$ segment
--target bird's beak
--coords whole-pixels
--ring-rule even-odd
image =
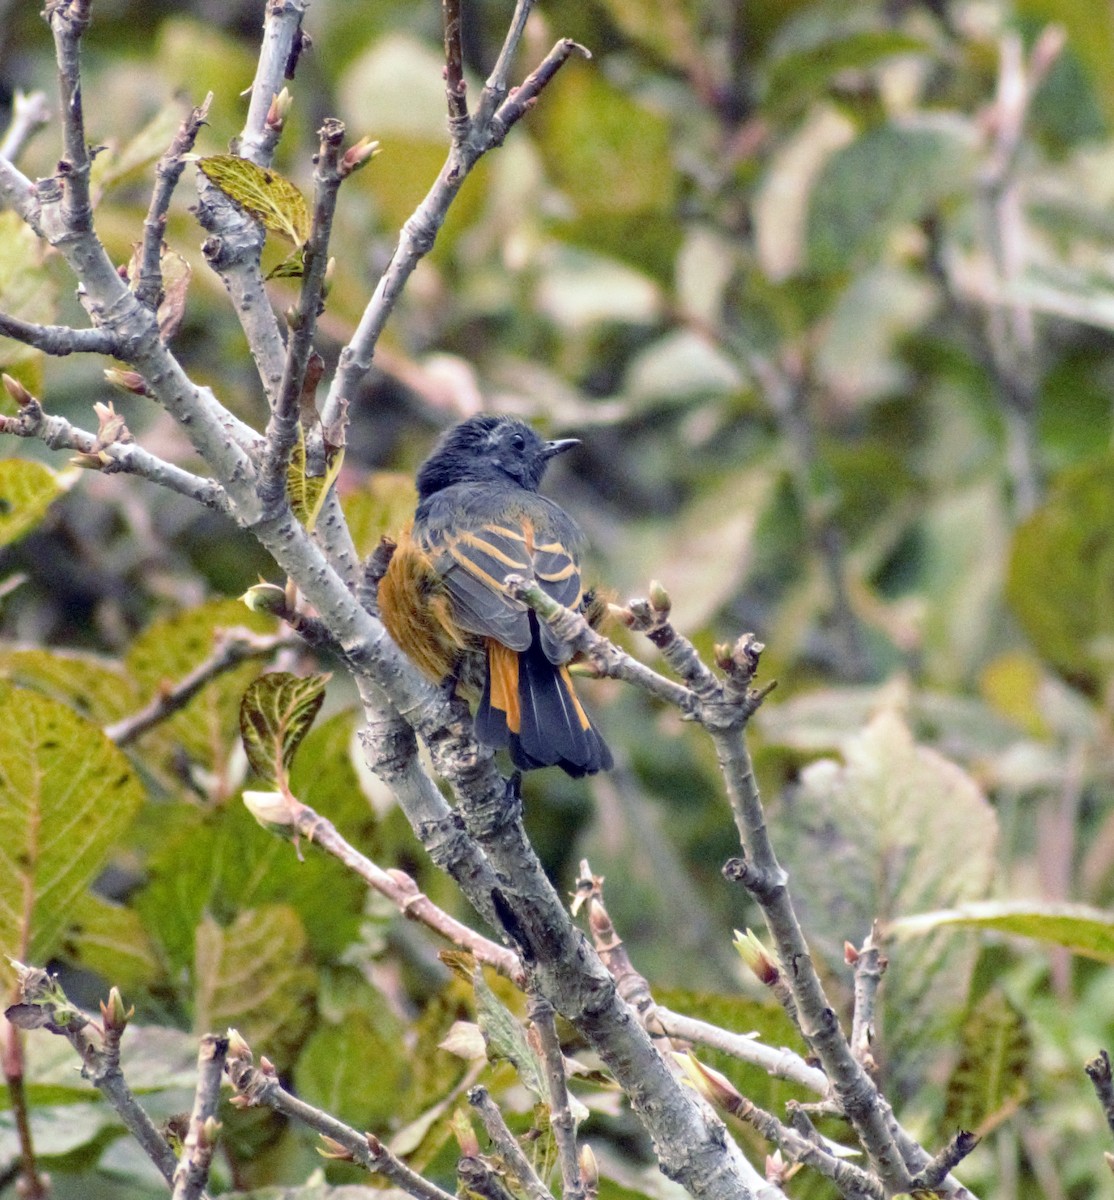
[[[571,439],[552,440],[545,443],[544,455],[547,460],[565,452],[581,444],[580,439],[571,438]]]

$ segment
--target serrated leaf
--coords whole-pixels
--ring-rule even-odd
[[[107,724],[124,716],[140,707],[139,696],[134,682],[119,663],[107,658],[87,653],[39,649],[14,649],[0,646],[0,676],[19,686],[33,689],[64,703],[96,724]]]
[[[0,546],[9,545],[35,528],[43,518],[51,504],[65,490],[57,474],[43,464],[32,460],[14,459],[0,459]]]
[[[143,790],[126,757],[96,728],[64,705],[35,692],[0,683],[0,794],[5,800],[0,806],[0,950],[29,962],[45,962],[56,949],[79,897],[100,871],[109,854],[143,802]],[[0,967],[6,979],[11,971],[5,960]]]
[[[1093,688],[1110,677],[1114,663],[1114,456],[1106,455],[1069,469],[1055,479],[1043,504],[1017,529],[1011,551],[1007,584],[1007,598],[1037,652],[1064,674]]]
[[[287,493],[293,512],[301,524],[309,531],[313,530],[329,490],[337,478],[343,465],[344,449],[335,449],[328,453],[325,474],[316,476],[308,474],[304,429],[299,424],[297,440],[293,449],[287,471]]]
[[[85,892],[78,900],[70,913],[61,956],[78,965],[97,973],[108,983],[119,988],[126,997],[139,990],[147,988],[161,975],[161,967],[148,934],[137,911],[109,901],[93,892]]]
[[[269,280],[281,278],[302,278],[305,272],[305,257],[303,249],[298,248],[268,271],[266,278]]]
[[[515,1068],[523,1084],[541,1101],[545,1101],[547,1095],[539,1065],[528,1043],[522,1025],[496,995],[484,978],[482,968],[476,967],[472,979],[476,1002],[478,1024],[491,1057],[507,1059]]]
[[[969,1129],[983,1136],[1011,1114],[1030,1094],[1029,1074],[1033,1050],[1024,1015],[997,989],[984,996],[967,1017],[961,1029],[960,1057],[948,1083],[943,1129],[950,1132],[957,1128]]]
[[[375,1004],[374,992],[366,995],[367,1011],[349,1010],[339,1023],[319,1027],[308,1040],[298,1060],[295,1077],[299,1096],[361,1130],[371,1129],[383,1132],[398,1114],[400,1095],[407,1086],[410,1074],[404,1031],[382,1003]]]
[[[311,232],[311,221],[308,206],[300,191],[287,179],[274,171],[233,155],[217,155],[198,159],[198,167],[211,182],[270,231],[280,235],[299,247],[304,246]]]
[[[779,817],[785,835],[779,842],[790,876],[802,882],[795,892],[811,942],[836,972],[845,973],[843,942],[862,943],[875,920],[890,921],[906,915],[984,898],[994,873],[997,830],[995,813],[970,775],[935,751],[916,744],[899,714],[887,709],[843,745],[844,762],[828,760],[809,765]],[[903,949],[899,968],[887,974],[883,1009],[887,1051],[895,1057],[895,1071],[914,1073],[919,1055],[939,1051],[940,1025],[965,1000],[976,950],[971,940],[949,929],[940,929]]]
[[[310,728],[322,704],[329,675],[300,677],[284,672],[271,672],[261,676],[250,685],[242,699],[239,718],[241,735],[250,764],[257,774],[272,783],[284,779],[298,747]]]
[[[1114,962],[1114,915],[1085,905],[1020,902],[988,901],[959,906],[955,908],[911,915],[888,923],[884,927],[885,936],[901,940],[922,936],[939,928],[965,926],[1039,940],[1063,947],[1076,954],[1106,962]]]
[[[195,943],[195,1033],[236,1027],[258,1053],[264,1053],[281,1067],[287,1064],[294,1049],[299,1045],[312,1020],[315,973],[306,963],[306,935],[298,914],[289,905],[273,904],[243,911],[225,928],[207,915],[197,928]]]

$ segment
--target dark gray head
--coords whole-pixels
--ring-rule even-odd
[[[550,458],[580,443],[575,439],[545,441],[527,424],[513,417],[486,415],[479,415],[467,419],[446,431],[431,454],[418,470],[417,483],[420,501],[443,489],[461,482],[513,483],[531,491],[537,491]]]

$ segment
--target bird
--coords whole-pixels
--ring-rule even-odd
[[[573,653],[526,604],[507,595],[503,582],[510,573],[538,583],[548,597],[584,613],[592,602],[582,587],[579,557],[585,538],[571,516],[537,491],[550,460],[580,444],[578,439],[544,440],[529,424],[508,415],[478,414],[448,428],[417,472],[418,503],[412,523],[402,531],[377,591],[380,614],[389,634],[430,679],[480,696],[473,728],[483,745],[508,749],[513,766],[524,771],[556,764],[574,779],[612,767],[612,754],[578,698],[567,665]]]

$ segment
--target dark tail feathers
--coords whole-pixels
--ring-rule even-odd
[[[508,748],[515,767],[525,770],[557,764],[573,778],[612,768],[613,762],[611,752],[592,724],[576,696],[567,667],[551,664],[543,652],[535,627],[535,636],[528,650],[518,653],[490,640],[488,644],[488,668],[482,698],[476,715],[475,728],[478,739],[488,746]]]

